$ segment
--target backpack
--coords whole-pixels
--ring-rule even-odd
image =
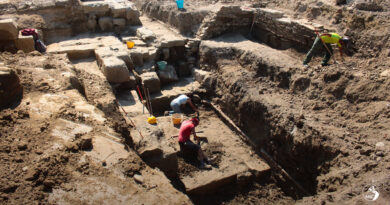
[[[23,29],[21,32],[22,36],[36,35],[37,34],[35,29]]]

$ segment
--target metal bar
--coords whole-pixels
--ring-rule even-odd
[[[150,112],[153,117],[153,115],[152,106],[150,94],[149,90],[147,87],[147,91],[149,102]]]

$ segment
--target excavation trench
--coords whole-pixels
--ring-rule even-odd
[[[197,204],[231,202],[249,195],[259,200],[269,188],[281,195],[298,199],[304,196],[315,195],[317,191],[317,177],[329,171],[329,161],[338,154],[338,150],[322,145],[327,137],[305,121],[301,104],[292,105],[296,99],[287,92],[303,92],[310,84],[310,79],[296,79],[294,75],[298,64],[297,60],[277,49],[295,48],[299,50],[308,46],[311,35],[296,39],[292,37],[307,32],[306,27],[284,18],[283,14],[265,9],[248,10],[238,6],[221,7],[211,15],[205,10],[183,14],[170,13],[174,7],[160,7],[151,3],[142,7],[146,13],[154,13],[154,17],[179,28],[180,33],[191,37],[187,38],[172,31],[153,19],[141,17],[142,26],[130,26],[119,39],[110,33],[82,35],[63,41],[48,46],[48,53],[65,53],[75,66],[74,70],[82,83],[74,87],[84,96],[87,101],[102,111],[109,125],[123,140],[114,139],[116,144],[124,145],[127,150],[134,149],[144,162],[151,167],[162,171],[176,189],[186,194]],[[216,157],[211,170],[201,170],[196,159],[188,158],[182,155],[176,137],[180,127],[172,124],[171,116],[164,116],[164,111],[170,110],[170,102],[181,94],[195,94],[192,100],[200,109],[199,136],[205,140],[200,144],[207,154]],[[157,124],[148,124],[147,119],[152,115],[157,116]],[[301,29],[294,29],[299,33],[287,34],[290,24]],[[159,68],[156,63],[163,60],[168,63],[167,68]],[[125,44],[131,40],[137,46],[129,49]],[[151,108],[141,101],[149,98],[149,92]],[[194,113],[187,113],[182,120],[189,119]],[[265,45],[247,39],[257,39]],[[234,34],[222,35],[233,31]],[[203,198],[208,195],[208,202]]]

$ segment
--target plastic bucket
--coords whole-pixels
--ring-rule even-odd
[[[128,41],[126,42],[128,49],[129,47],[129,49],[134,47],[135,43],[132,41]]]
[[[184,0],[176,0],[177,5],[178,9],[183,9],[184,7]]]
[[[164,70],[166,68],[167,62],[165,61],[158,61],[157,63],[159,70]]]
[[[171,117],[172,117],[172,121],[174,125],[176,125],[180,124],[182,119],[182,115],[177,113],[173,113]]]

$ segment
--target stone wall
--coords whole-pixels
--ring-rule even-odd
[[[254,33],[257,39],[264,42],[272,47],[280,49],[285,49],[293,47],[297,49],[304,48],[305,51],[309,46],[310,47],[316,35],[315,32],[315,27],[322,27],[319,25],[313,25],[306,21],[301,20],[291,19],[285,16],[285,14],[281,11],[263,8],[258,8],[260,9],[256,9],[256,17],[254,29]]]
[[[246,10],[239,6],[222,6],[218,12],[214,14],[209,16],[204,20],[197,33],[197,37],[201,39],[208,39],[219,36],[225,33],[230,32],[249,32],[249,30],[253,20],[253,12],[250,10]]]
[[[188,11],[184,12],[178,10],[175,4],[162,4],[158,1],[137,1],[136,5],[140,10],[144,12],[149,16],[164,22],[178,29],[180,33],[186,36],[194,36],[197,32],[201,24],[204,19],[209,13],[209,11],[203,10]]]

